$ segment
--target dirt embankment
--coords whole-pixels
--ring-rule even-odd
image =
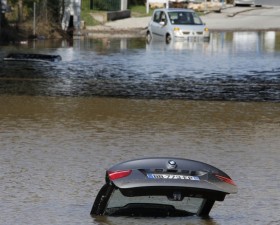
[[[211,31],[280,31],[280,6],[269,7],[265,6],[261,7],[257,7],[253,6],[249,7],[234,7],[231,5],[226,5],[219,13],[215,12],[207,13],[201,16],[202,19],[210,30]],[[123,20],[110,21],[102,25],[96,26],[88,27],[82,32],[86,35],[94,37],[106,36],[110,37],[114,36],[118,37],[129,36],[144,36],[149,22],[152,17],[144,17],[138,18],[130,17],[132,18],[122,19]]]
[[[32,21],[28,21],[20,24],[7,24],[7,23],[2,27],[1,31],[1,35],[0,42],[3,43],[18,43],[32,39],[53,39],[66,38],[70,38],[68,34],[60,28],[60,26],[56,24],[46,23],[40,22],[36,24],[35,33],[34,35],[33,23]]]
[[[228,5],[222,9],[220,13],[209,13],[201,16],[203,20],[211,31],[265,31],[269,30],[278,31],[280,30],[280,6],[270,7],[233,7],[232,5]],[[134,17],[108,22],[102,25],[96,26],[87,26],[85,29],[81,30],[82,35],[96,37],[132,37],[145,36],[146,30],[151,17]],[[50,24],[38,23],[36,27],[36,36],[32,35],[33,33],[32,22],[30,22],[19,26],[10,26],[2,29],[2,38],[0,39],[10,42],[17,42],[31,38],[44,38],[48,39],[53,38],[71,38],[71,32],[66,32],[62,31],[58,24]]]

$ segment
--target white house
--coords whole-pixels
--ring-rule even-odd
[[[64,3],[65,3],[64,8],[64,12],[62,22],[62,29],[65,30],[66,30],[72,25],[75,30],[80,30],[80,26],[81,20],[80,16],[81,14],[81,0],[65,0]]]
[[[5,13],[6,12],[8,8],[7,4],[7,0],[1,0],[0,5],[2,13]]]
[[[78,31],[80,30],[81,26],[81,1],[83,0],[64,0],[65,5],[64,6],[64,12],[62,22],[62,29],[64,30],[66,30],[70,27],[68,26],[73,26],[74,29]],[[119,10],[127,10],[128,0],[120,0],[121,4],[121,9]]]

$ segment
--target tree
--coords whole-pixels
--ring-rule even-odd
[[[21,23],[23,20],[23,0],[19,0],[18,3],[18,21]]]
[[[129,1],[129,5],[145,5],[146,1],[147,0],[127,0]]]
[[[44,18],[44,20],[48,21],[49,19],[52,23],[52,21],[56,21],[58,22],[61,18],[61,11],[62,7],[64,4],[64,0],[8,0],[10,4],[17,8],[18,13],[17,18],[20,23],[24,21],[26,19],[33,17],[33,5],[35,2],[38,10],[38,15],[40,15],[40,19]]]

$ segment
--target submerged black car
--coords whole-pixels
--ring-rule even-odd
[[[113,166],[106,171],[106,182],[99,192],[94,202],[91,212],[92,216],[100,215],[115,216],[131,216],[136,217],[140,216],[161,217],[177,217],[197,215],[203,217],[208,216],[211,209],[216,201],[224,201],[226,194],[237,193],[237,188],[233,180],[225,173],[217,168],[202,162],[179,158],[157,157],[159,158],[144,158],[123,162]]]

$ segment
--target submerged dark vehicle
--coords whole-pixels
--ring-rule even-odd
[[[104,215],[108,216],[159,217],[179,217],[196,215],[202,217],[207,217],[215,202],[224,200],[227,194],[237,193],[237,188],[233,180],[225,173],[219,169],[205,163],[186,159],[178,158],[156,157],[158,158],[144,158],[123,162],[113,166],[106,171],[106,183],[99,192],[96,198],[91,211],[91,216]]]
[[[9,53],[4,59],[4,61],[23,61],[40,62],[58,62],[62,60],[61,56],[59,55],[52,55],[40,54],[36,54],[18,53]]]

